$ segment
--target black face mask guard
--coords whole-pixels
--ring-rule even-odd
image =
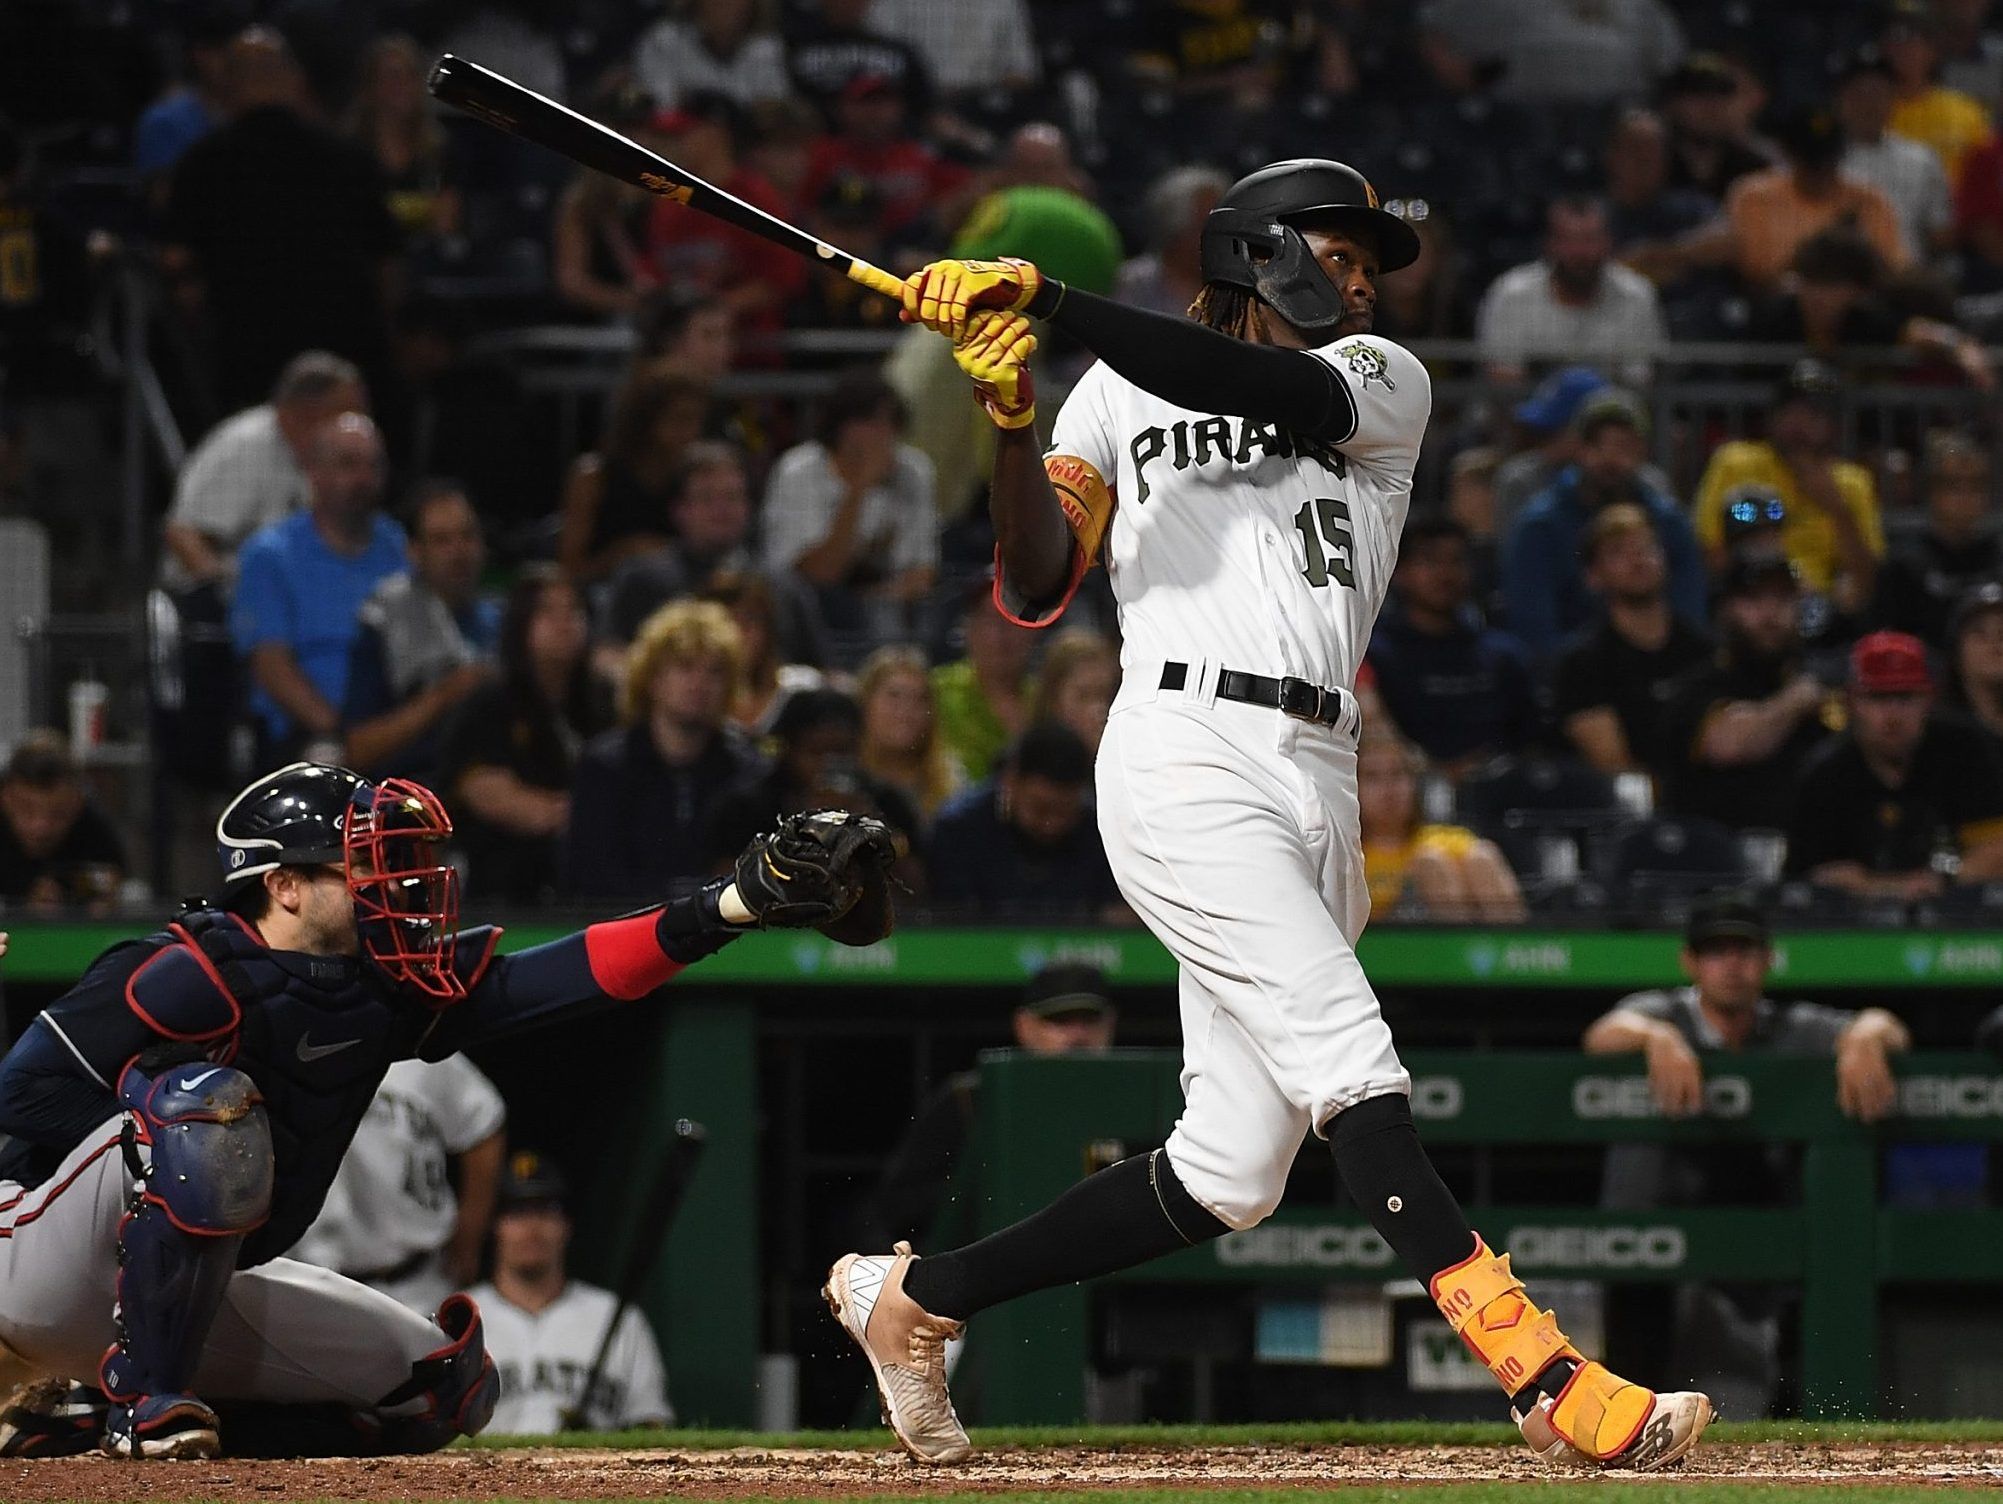
[[[1203,241],[1201,269],[1203,280],[1247,288],[1295,328],[1310,332],[1328,331],[1340,322],[1347,312],[1341,294],[1315,259],[1299,230],[1254,211],[1218,209],[1209,216]],[[1270,253],[1262,263],[1253,259],[1254,248]]]

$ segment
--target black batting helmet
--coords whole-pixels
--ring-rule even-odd
[[[345,863],[344,827],[355,793],[367,780],[349,768],[299,761],[255,780],[232,800],[217,821],[216,834],[226,890],[281,866],[308,866]]]
[[[1207,217],[1201,241],[1201,273],[1204,281],[1248,288],[1295,327],[1310,331],[1332,327],[1344,316],[1341,296],[1314,259],[1295,225],[1307,216],[1368,241],[1377,251],[1380,273],[1407,267],[1421,254],[1419,236],[1406,221],[1382,209],[1376,191],[1362,174],[1345,164],[1327,159],[1294,159],[1269,165],[1235,182]]]

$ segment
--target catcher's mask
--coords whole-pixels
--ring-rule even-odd
[[[344,827],[343,860],[364,953],[394,981],[417,989],[436,1006],[445,1006],[464,998],[466,987],[454,968],[458,926],[458,874],[440,859],[440,844],[453,833],[451,821],[438,797],[424,786],[401,778],[361,784],[352,794]]]
[[[1342,163],[1321,159],[1297,159],[1270,165],[1234,183],[1207,217],[1199,246],[1203,281],[1247,288],[1296,328],[1313,333],[1334,328],[1345,315],[1343,296],[1314,257],[1297,225],[1306,218],[1367,239],[1376,247],[1380,274],[1410,265],[1420,254],[1419,236],[1405,220],[1382,209],[1375,190],[1360,172]]]

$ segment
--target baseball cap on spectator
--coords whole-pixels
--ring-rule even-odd
[[[1738,554],[1729,561],[1719,580],[1718,592],[1721,599],[1731,599],[1760,593],[1765,590],[1780,589],[1793,593],[1799,590],[1799,576],[1794,564],[1784,553],[1767,550],[1748,550]]]
[[[1585,398],[1612,386],[1608,379],[1589,366],[1576,365],[1558,369],[1545,377],[1524,401],[1515,407],[1512,414],[1518,423],[1546,437],[1568,428]]]
[[[1769,487],[1756,484],[1745,484],[1733,488],[1726,494],[1723,512],[1723,537],[1728,548],[1736,547],[1748,539],[1783,526],[1786,514],[1785,504],[1779,493]]]
[[[1932,691],[1933,681],[1924,645],[1910,634],[1887,629],[1865,635],[1853,646],[1850,657],[1849,683],[1852,689],[1862,694],[1917,694]]]
[[[1729,62],[1720,54],[1709,52],[1689,53],[1662,81],[1660,91],[1664,99],[1695,96],[1720,97],[1737,93],[1740,80]]]
[[[1625,426],[1644,438],[1650,433],[1648,418],[1639,401],[1630,393],[1620,388],[1609,386],[1586,397],[1575,413],[1572,425],[1581,440],[1590,440],[1608,426]]]
[[[497,1209],[504,1211],[523,1207],[551,1205],[561,1208],[568,1198],[567,1182],[559,1166],[538,1151],[523,1149],[510,1154],[497,1191]]]
[[[2003,581],[1986,581],[1965,592],[1956,605],[1949,623],[1949,638],[1956,641],[1977,620],[1993,612],[2003,612]]]
[[[855,173],[839,172],[829,178],[816,200],[816,207],[824,218],[834,225],[875,225],[884,211],[885,200],[882,192],[874,182]]]
[[[1745,893],[1735,890],[1722,890],[1705,896],[1693,906],[1686,925],[1685,944],[1692,951],[1701,951],[1721,943],[1748,942],[1764,945],[1770,944],[1771,935],[1764,910]]]
[[[1113,1012],[1113,1005],[1108,995],[1104,976],[1099,968],[1084,963],[1056,963],[1043,967],[1028,982],[1019,1006],[1040,1018],[1049,1019],[1107,1016]]]
[[[1832,111],[1818,106],[1790,109],[1777,119],[1772,134],[1775,141],[1795,165],[1811,169],[1834,167],[1841,158],[1845,144],[1840,124]]]
[[[1795,362],[1776,388],[1771,399],[1773,406],[1780,407],[1792,402],[1806,402],[1831,409],[1840,405],[1842,381],[1835,369],[1823,361],[1809,357]]]

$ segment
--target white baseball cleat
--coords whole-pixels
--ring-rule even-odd
[[[900,1241],[891,1256],[844,1255],[832,1268],[822,1292],[832,1312],[866,1355],[875,1377],[883,1417],[912,1459],[927,1464],[958,1462],[972,1455],[973,1449],[955,1413],[947,1386],[946,1343],[959,1336],[965,1324],[929,1314],[904,1292],[904,1275],[914,1258],[909,1243]]]
[[[1700,1392],[1669,1392],[1655,1394],[1651,1408],[1632,1440],[1618,1452],[1597,1460],[1561,1436],[1551,1422],[1552,1399],[1544,1396],[1526,1412],[1512,1409],[1511,1414],[1531,1451],[1542,1461],[1554,1467],[1578,1470],[1614,1470],[1655,1471],[1679,1463],[1694,1446],[1716,1414],[1708,1397]]]

